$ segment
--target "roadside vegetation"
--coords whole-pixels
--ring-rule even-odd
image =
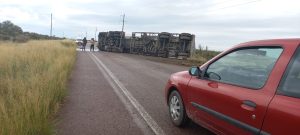
[[[198,49],[196,50],[192,53],[191,57],[186,60],[190,63],[189,66],[196,65],[194,66],[199,66],[203,64],[212,58],[222,52],[217,51],[207,50],[208,49],[204,50],[202,49]]]
[[[191,57],[183,60],[173,59],[169,58],[153,57],[139,55],[136,57],[139,57],[152,61],[177,65],[188,66],[186,67],[195,66],[200,66],[212,58],[222,52],[217,51],[207,50],[205,50],[201,49],[197,49],[192,53]]]
[[[70,41],[50,41],[31,41],[24,43],[0,42],[0,135],[48,135],[54,133],[53,116],[58,110],[60,104],[66,94],[66,86],[73,64],[75,61],[76,51],[75,49],[76,45]]]
[[[0,41],[7,41],[22,42],[26,42],[30,40],[50,40],[48,39],[55,40],[60,40],[65,38],[63,38],[53,36],[51,37],[47,35],[40,34],[32,32],[24,32],[21,27],[18,26],[12,23],[12,22],[8,20],[6,21],[0,22]]]

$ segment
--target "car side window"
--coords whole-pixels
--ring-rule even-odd
[[[300,48],[298,48],[295,54],[289,64],[281,81],[278,89],[278,94],[294,97],[300,98]]]
[[[247,48],[239,49],[228,54],[222,57],[216,61],[211,64],[207,69],[205,75],[206,78],[212,80],[230,84],[256,89],[259,89],[263,87],[265,83],[269,76],[269,75],[273,68],[283,49],[279,47],[256,47],[254,48]]]

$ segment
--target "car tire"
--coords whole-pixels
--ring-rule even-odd
[[[168,99],[169,112],[169,116],[170,116],[172,122],[175,126],[182,127],[186,126],[189,121],[189,118],[187,116],[183,102],[181,97],[177,90],[175,90],[171,92]]]

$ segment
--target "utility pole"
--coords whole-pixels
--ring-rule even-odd
[[[52,12],[51,14],[51,22],[50,35],[50,39],[52,36]]]
[[[125,14],[123,14],[122,25],[122,33],[124,30],[124,26],[125,18]]]
[[[122,25],[122,30],[121,34],[120,43],[119,47],[121,48],[123,36],[124,26],[125,18],[125,14],[123,14]],[[125,34],[124,35],[125,37]]]
[[[95,33],[95,38],[94,39],[96,40],[97,28],[96,26]]]

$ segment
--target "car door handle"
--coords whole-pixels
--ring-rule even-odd
[[[257,104],[252,101],[248,100],[244,100],[241,106],[241,108],[246,109],[244,110],[254,111],[255,110],[257,105],[255,105]]]
[[[215,82],[209,82],[208,85],[209,87],[214,88],[218,88],[218,84]]]

